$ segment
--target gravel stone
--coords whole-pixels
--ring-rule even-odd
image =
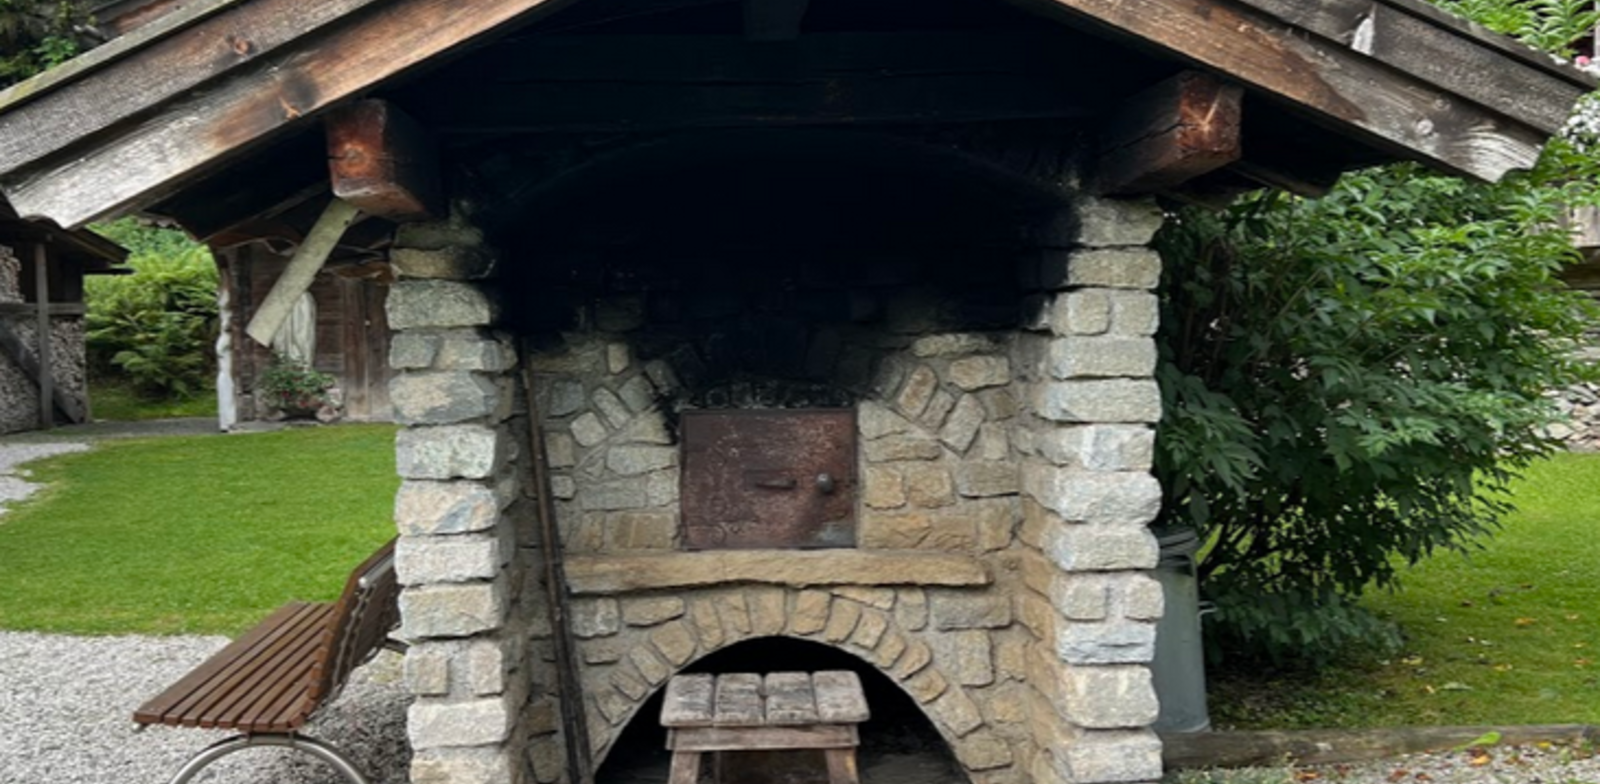
[[[227,643],[223,637],[81,637],[0,631],[0,727],[0,783],[69,782],[76,784],[119,784],[167,781],[190,756],[229,734],[219,731],[159,726],[138,731],[131,712]],[[349,756],[375,782],[405,782],[411,754],[405,735],[405,711],[409,701],[402,684],[401,656],[386,652],[354,673],[345,690],[304,728],[304,733],[331,743]],[[306,755],[279,749],[252,749],[227,757],[207,769],[207,779],[242,784],[342,784],[343,780],[330,768]]]
[[[11,443],[0,443],[0,516],[4,516],[7,505],[25,499],[42,487],[27,481],[30,472],[19,467],[28,462],[61,454],[86,451],[90,445],[82,442],[69,442]]]

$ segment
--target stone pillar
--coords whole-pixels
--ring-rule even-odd
[[[1035,638],[1028,666],[1033,695],[1032,722],[1039,750],[1030,768],[1034,782],[1090,784],[1154,781],[1162,776],[1159,740],[1150,729],[1158,710],[1149,665],[1154,653],[1155,623],[1162,613],[1161,587],[1148,573],[1158,562],[1158,545],[1148,526],[1159,510],[1161,491],[1150,471],[1160,397],[1154,376],[1159,256],[1147,246],[1162,220],[1152,204],[1083,198],[1076,207],[1077,240],[1073,247],[1036,252],[1025,261],[1024,281],[1038,285],[1028,330],[1018,342],[1018,363],[1025,380],[1031,424],[1016,441],[1022,460],[1024,524],[1021,536],[1025,588],[1019,596],[1019,611]]]
[[[510,607],[520,592],[516,534],[508,509],[520,494],[519,434],[511,420],[515,400],[515,349],[509,340],[489,330],[498,315],[491,290],[480,282],[492,271],[492,257],[481,248],[480,234],[459,220],[402,227],[391,257],[400,279],[388,297],[387,314],[394,333],[389,363],[398,372],[390,386],[396,421],[405,426],[397,438],[397,469],[403,480],[396,502],[396,521],[400,536],[396,554],[403,636],[412,643],[405,662],[405,681],[415,700],[408,713],[408,734],[414,753],[410,779],[417,784],[519,784],[524,780],[520,738],[530,679],[525,658],[526,623]]]

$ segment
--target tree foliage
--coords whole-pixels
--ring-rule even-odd
[[[100,374],[125,375],[137,390],[150,397],[191,396],[206,388],[214,365],[211,352],[217,325],[217,269],[208,251],[180,232],[141,224],[135,219],[128,218],[95,227],[100,233],[130,249],[131,276],[95,276],[86,282],[86,348],[91,369]]]
[[[99,37],[90,24],[89,16],[80,3],[73,0],[0,0],[0,88],[22,80],[63,62],[99,42]]]

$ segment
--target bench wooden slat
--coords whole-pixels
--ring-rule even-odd
[[[714,717],[713,710],[714,676],[705,674],[689,674],[675,677],[669,681],[664,697],[661,718],[662,726],[669,727],[711,726]]]
[[[210,713],[201,718],[201,727],[235,728],[251,731],[282,731],[296,702],[304,700],[308,689],[308,675],[323,643],[324,632],[331,607],[301,627],[264,661],[251,676],[239,682],[234,691],[239,697],[214,706]]]
[[[819,720],[827,724],[851,724],[863,722],[871,718],[858,675],[850,671],[823,671],[815,673],[812,677]]]
[[[764,723],[765,717],[760,691],[762,680],[760,675],[749,673],[731,673],[717,676],[715,686],[714,726],[758,726]]]
[[[764,692],[766,696],[766,724],[774,726],[816,724],[819,718],[811,675],[803,672],[780,672],[766,675],[764,682]]]
[[[856,725],[813,725],[788,727],[711,727],[674,729],[669,731],[668,748],[676,752],[702,752],[849,748],[859,746],[859,734]]]
[[[135,721],[142,724],[165,723],[164,717],[173,711],[179,703],[190,697],[230,663],[230,658],[223,654],[233,650],[247,651],[259,642],[261,638],[273,632],[284,616],[293,613],[300,604],[296,603],[280,607],[255,627],[198,666],[158,695],[146,701],[134,714]]]
[[[136,711],[135,720],[142,723],[160,723],[178,726],[197,726],[198,712],[208,701],[219,699],[244,670],[259,664],[264,655],[278,645],[310,616],[318,612],[318,604],[297,602],[284,605],[239,639],[220,650],[189,674]],[[183,721],[185,716],[191,716],[188,722]]]
[[[230,728],[242,719],[249,720],[248,710],[262,697],[257,690],[293,668],[296,662],[308,667],[318,631],[326,620],[330,607],[325,604],[312,604],[300,613],[275,636],[270,644],[252,652],[250,658],[240,658],[214,684],[215,688],[205,694],[183,714],[183,723],[187,726]]]

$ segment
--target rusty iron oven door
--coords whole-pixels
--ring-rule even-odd
[[[681,498],[686,549],[815,548],[855,546],[856,432],[854,409],[762,409],[748,410],[686,411],[681,416],[683,460]]]

